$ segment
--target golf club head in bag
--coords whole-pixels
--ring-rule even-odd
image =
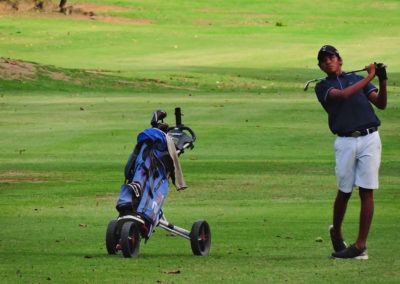
[[[151,119],[151,123],[152,127],[157,128],[163,131],[164,132],[166,132],[168,128],[168,124],[164,123],[162,119],[166,118],[167,114],[165,111],[161,110],[157,110],[157,111],[153,113]]]

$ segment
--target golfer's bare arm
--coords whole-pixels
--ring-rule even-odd
[[[381,80],[383,81],[379,81],[379,93],[375,92],[376,91],[371,92],[368,98],[377,108],[382,109],[382,110],[386,108],[387,104],[387,95],[386,80]]]
[[[369,64],[371,65],[365,66],[365,67],[369,75],[356,83],[342,90],[336,89],[332,89],[328,94],[328,98],[331,99],[347,99],[359,92],[362,89],[374,78],[375,74],[375,64]]]

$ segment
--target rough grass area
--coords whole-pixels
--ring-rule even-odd
[[[344,272],[349,279],[357,280],[360,274],[372,281],[396,282],[398,276],[398,263],[393,245],[399,237],[397,212],[400,162],[398,152],[398,97],[393,97],[387,110],[378,113],[384,124],[380,130],[383,142],[383,154],[381,170],[381,189],[375,193],[375,215],[368,243],[370,259],[362,262],[335,261],[328,258],[332,250],[327,229],[330,224],[335,185],[332,143],[334,138],[326,128],[325,115],[313,98],[290,95],[254,95],[250,97],[243,93],[213,94],[207,93],[190,96],[180,93],[120,94],[113,92],[81,93],[78,97],[56,92],[51,94],[36,92],[35,96],[20,92],[1,96],[2,109],[0,120],[2,125],[0,179],[2,228],[0,235],[2,283],[24,282],[33,283],[49,281],[63,283],[133,281],[140,283],[226,282],[317,282],[322,281],[339,282]],[[196,219],[207,219],[212,229],[212,247],[209,257],[193,257],[188,241],[158,229],[147,244],[143,242],[138,259],[124,259],[120,256],[108,256],[105,247],[105,231],[108,221],[116,217],[115,203],[123,177],[123,166],[134,146],[137,133],[148,126],[151,112],[161,107],[170,113],[166,121],[173,124],[173,108],[180,105],[184,113],[183,123],[193,128],[198,137],[193,151],[188,151],[180,158],[189,189],[178,193],[171,187],[163,209],[170,222],[188,229]],[[344,228],[346,242],[355,240],[358,225],[359,203],[356,192],[350,202]],[[142,280],[142,272],[153,267]]]

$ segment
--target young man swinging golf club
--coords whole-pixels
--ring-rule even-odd
[[[329,228],[331,238],[334,250],[332,257],[341,258],[368,259],[366,244],[367,237],[372,220],[374,209],[373,191],[378,188],[378,174],[381,156],[381,143],[378,128],[381,123],[375,113],[371,103],[380,109],[386,109],[387,99],[386,83],[387,79],[385,64],[371,64],[365,67],[368,73],[366,77],[354,74],[347,74],[341,69],[343,61],[338,52],[333,46],[325,45],[318,52],[318,64],[321,70],[326,73],[327,77],[316,85],[315,91],[319,101],[328,114],[329,126],[331,131],[338,136],[334,144],[336,160],[335,170],[338,183],[338,191],[333,209],[333,224]],[[358,238],[354,244],[347,247],[342,235],[342,225],[348,202],[354,186],[358,186],[361,203],[359,230]],[[376,76],[379,78],[379,90],[369,82]]]

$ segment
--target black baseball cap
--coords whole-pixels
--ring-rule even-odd
[[[323,57],[325,54],[336,55],[340,60],[341,58],[339,54],[339,53],[336,48],[330,45],[325,45],[319,50],[318,57],[318,61],[320,61]]]

